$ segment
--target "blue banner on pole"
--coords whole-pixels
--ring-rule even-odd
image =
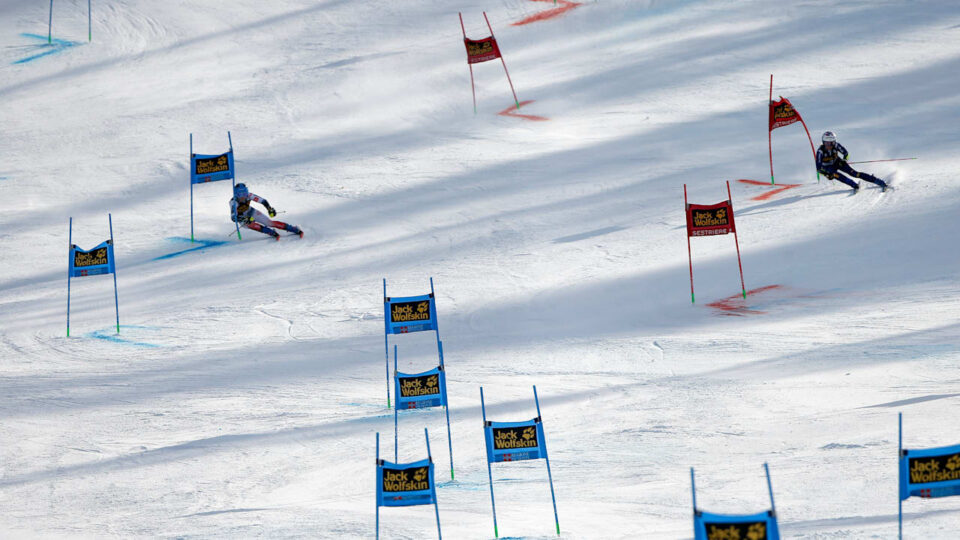
[[[542,423],[539,417],[528,421],[520,422],[499,422],[487,421],[484,428],[488,463],[532,460],[546,458],[547,454]]]
[[[191,154],[191,183],[196,184],[234,179],[234,159],[232,147],[228,152],[218,155]]]
[[[106,240],[99,245],[89,250],[83,250],[71,244],[69,258],[69,273],[71,277],[79,277],[115,273],[115,260],[112,240]]]
[[[387,334],[401,334],[424,331],[438,330],[434,293],[425,295],[399,298],[384,297],[385,328]]]
[[[694,517],[695,540],[779,540],[780,537],[776,517],[772,510],[750,515],[726,515],[697,511]]]
[[[900,499],[905,500],[911,497],[934,498],[960,495],[960,445],[954,445],[941,447],[915,450],[902,449],[900,459]]]
[[[411,463],[400,464],[379,460],[377,467],[377,500],[378,506],[390,507],[434,504],[436,500],[436,494],[434,476],[434,465],[430,458]]]
[[[410,374],[397,372],[395,379],[396,410],[447,406],[447,398],[445,372],[442,365],[431,370],[420,373]]]

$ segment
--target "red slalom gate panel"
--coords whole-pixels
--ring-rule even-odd
[[[518,107],[512,105],[497,114],[501,115],[520,118],[532,121],[546,121],[550,119],[541,116],[522,114],[518,113]],[[519,103],[519,108],[534,102],[534,100],[527,100]]]
[[[554,3],[558,6],[533,15],[532,15],[513,23],[512,26],[520,26],[532,23],[546,20],[557,17],[581,5],[580,3],[567,0],[530,0],[536,2],[541,2]]]
[[[751,200],[758,201],[764,201],[770,199],[775,195],[793,188],[801,186],[803,184],[776,184],[776,185],[765,182],[745,179],[739,179],[738,182],[753,185],[761,186],[769,188],[773,188],[771,191],[751,198]]]

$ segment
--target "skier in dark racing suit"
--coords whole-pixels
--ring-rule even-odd
[[[816,163],[818,171],[831,179],[840,181],[849,186],[856,192],[860,189],[859,183],[854,181],[843,174],[868,181],[879,186],[882,191],[886,191],[887,185],[884,181],[870,174],[856,171],[847,163],[848,151],[838,142],[835,134],[831,131],[825,131],[822,137],[822,144],[818,149],[816,155]]]

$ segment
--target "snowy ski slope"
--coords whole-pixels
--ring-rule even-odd
[[[422,428],[429,427],[438,474],[440,518],[447,538],[493,537],[480,417],[480,385],[493,421],[533,418],[532,384],[538,385],[563,538],[692,538],[689,466],[697,467],[699,506],[715,512],[755,512],[768,508],[762,462],[770,465],[782,533],[787,538],[895,538],[897,413],[903,410],[907,448],[960,443],[956,419],[960,373],[959,133],[960,11],[954,1],[587,0],[560,16],[516,27],[510,24],[554,7],[545,2],[440,0],[95,0],[92,43],[86,42],[86,1],[56,1],[53,46],[46,46],[46,2],[3,0],[0,15],[0,510],[4,538],[361,538],[374,534],[374,432],[392,456],[392,416],[385,399],[381,278],[396,296],[424,294],[434,277],[449,386],[456,480],[450,483],[443,413],[433,409],[400,416],[400,461],[423,458]],[[200,153],[223,153],[231,130],[239,178],[306,230],[305,239],[230,238],[227,182],[199,186],[195,193],[198,244],[189,244],[188,134]],[[882,194],[868,183],[857,193],[815,176],[808,144],[799,124],[773,132],[777,183],[800,185],[758,201],[771,189],[738,179],[767,180],[766,107],[771,72],[775,94],[790,98],[815,135],[834,129],[856,160],[919,157],[858,167],[891,180],[896,190]],[[527,538],[555,538],[546,471],[539,461],[494,466],[500,535]],[[693,203],[723,201],[730,180],[749,299],[742,300],[732,237],[692,239],[697,303],[690,305],[682,199],[685,183]],[[65,337],[67,222],[74,217],[74,243],[89,248],[107,238],[107,213],[112,212],[117,251],[121,333],[113,332],[112,280],[103,276],[73,280],[70,338]],[[498,115],[514,102],[499,63],[475,64],[479,113],[473,113],[458,11],[471,38],[486,36],[486,9],[526,114],[546,121]],[[907,538],[954,538],[960,522],[960,500],[906,501]],[[384,538],[430,538],[436,533],[432,507],[381,510]],[[434,336],[424,333],[398,337],[402,372],[436,366]]]

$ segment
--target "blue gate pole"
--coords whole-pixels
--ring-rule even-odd
[[[495,533],[495,537],[499,539],[498,531],[495,507],[495,502],[492,478],[491,464],[490,464],[489,455],[486,459],[488,467],[488,476],[490,488],[492,510]],[[482,414],[483,418],[484,434],[485,440],[486,442],[486,436],[487,422],[485,410],[485,406],[482,385],[480,389]]]
[[[230,131],[228,131],[229,152],[234,159],[232,160],[233,170],[231,171],[232,175],[232,185],[236,186],[235,185],[236,176],[235,159],[233,152],[232,139]],[[238,240],[242,240],[241,234],[239,230],[239,222],[235,222],[236,229]]]
[[[388,339],[389,317],[390,315],[387,308],[386,281],[383,277],[384,312],[385,330],[384,329],[385,347],[385,365],[388,408],[391,408],[390,391],[389,359],[389,346]]]
[[[53,4],[53,0],[50,0],[50,7],[48,27],[48,44],[52,44],[52,16]]]
[[[546,445],[545,440],[542,442],[545,451],[544,456],[548,472],[548,478],[550,483],[551,495],[553,504],[553,508],[555,516],[556,531],[558,536],[560,535],[560,530],[558,516],[556,506],[555,494],[553,485],[548,452],[546,450]],[[540,421],[542,427],[542,418],[535,384],[533,385],[533,389],[537,411],[537,416]]]
[[[446,417],[448,436],[448,443],[450,459],[451,482],[454,480],[454,468],[452,452],[452,439],[450,427],[450,417],[447,392],[446,383],[444,382],[443,393],[444,406]],[[442,342],[438,342],[440,358],[440,368],[443,372],[444,381],[446,380],[446,376],[443,355]]]
[[[693,467],[690,467],[690,491],[693,495],[693,515],[696,516],[697,514],[697,484],[693,477]],[[694,518],[694,524],[696,524],[696,518]],[[696,531],[693,532],[696,533]]]
[[[902,498],[900,494],[900,491],[903,480],[902,476],[903,470],[901,463],[900,463],[903,458],[902,443],[902,411],[898,415],[898,459],[897,463],[898,471],[898,485],[897,489],[898,507],[898,538],[902,540]]]
[[[434,498],[435,513],[437,522],[438,530],[438,538],[442,540],[442,536],[439,517],[438,504],[436,496],[436,491],[435,487],[436,479],[434,476],[434,481],[431,489],[434,495],[433,500]],[[432,455],[430,449],[428,431],[426,427],[424,429],[429,462],[432,466]]]
[[[376,501],[376,538],[379,539],[379,512],[380,502],[379,497]],[[378,469],[380,467],[379,448],[380,450],[379,439],[379,431],[376,434],[376,464]],[[380,488],[379,479],[378,480],[379,474],[375,474],[375,483],[376,485],[374,493],[378,493]]]
[[[441,342],[439,334],[439,318],[437,313],[436,304],[436,297],[434,289],[433,279],[434,278],[430,277],[430,282],[432,299],[432,303],[434,307],[434,316],[435,314],[434,324],[436,328],[435,331],[438,348],[438,353],[441,346]]]
[[[72,275],[71,269],[73,260],[69,258],[73,255],[72,232],[72,217],[70,217],[69,224],[69,233],[68,264],[68,287],[67,310],[67,337],[69,337],[70,311],[70,287]]]
[[[398,401],[397,407],[394,407],[395,425],[395,462],[398,462],[398,420],[399,398],[399,394],[397,395]],[[394,378],[396,381],[398,377],[397,356],[397,345],[395,345],[394,350],[394,357],[395,363]]]
[[[193,141],[192,133],[190,133],[190,156],[189,161],[191,170],[188,177],[190,186],[190,218],[191,238],[191,242],[194,242],[194,223],[193,200],[193,172],[194,164]]]
[[[113,266],[114,271],[113,273],[113,277],[115,288],[115,297],[116,319],[116,323],[117,333],[120,334],[119,315],[118,300],[116,262],[115,258],[116,256],[115,246],[112,229],[112,215],[108,213],[109,226],[110,230],[110,236],[111,250],[114,257]]]
[[[776,513],[773,494],[772,489],[772,485],[769,472],[768,463],[763,464],[765,472],[771,504],[771,509],[775,515]]]

